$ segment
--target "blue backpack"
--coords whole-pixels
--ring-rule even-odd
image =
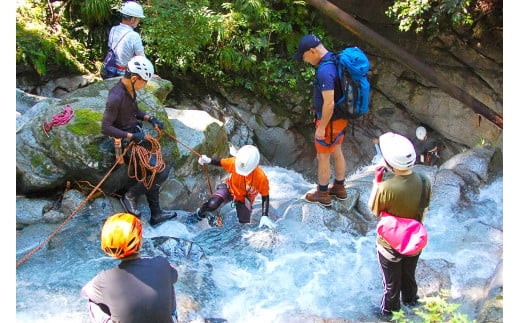
[[[357,47],[348,47],[336,55],[336,60],[324,62],[320,67],[328,63],[334,63],[337,67],[340,80],[342,95],[335,103],[334,113],[331,120],[343,119],[354,120],[360,117],[368,111],[370,88],[370,84],[366,76],[370,68],[370,63],[367,57],[362,50]]]

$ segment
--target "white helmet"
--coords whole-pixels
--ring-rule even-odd
[[[416,137],[420,140],[424,140],[425,136],[426,138],[427,133],[426,129],[422,126],[419,126],[416,130]]]
[[[154,73],[154,68],[152,64],[146,57],[138,55],[131,58],[127,66],[127,70],[131,72],[132,73],[138,74],[143,80],[148,81],[149,81]]]
[[[381,150],[382,155],[387,164],[392,167],[398,170],[407,170],[414,165],[416,159],[416,155],[414,147],[411,141],[405,137],[401,135],[390,132],[387,132],[379,137],[379,143]]]
[[[137,2],[133,1],[127,1],[122,4],[120,10],[119,10],[121,14],[132,17],[141,18],[145,18],[143,10],[141,6]]]
[[[245,145],[239,149],[236,155],[235,168],[236,172],[240,175],[246,176],[250,174],[259,164],[260,156],[258,149],[252,145]]]

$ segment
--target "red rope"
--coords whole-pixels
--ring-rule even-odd
[[[63,125],[69,122],[72,117],[74,113],[74,112],[70,104],[66,104],[64,109],[62,109],[61,113],[54,115],[51,123],[44,121],[42,125],[43,130],[47,137],[49,137],[47,131],[50,131],[53,126],[59,125]]]
[[[108,177],[115,168],[119,164],[117,160],[112,167],[104,177],[85,199],[67,219],[47,238],[19,261],[18,261],[16,265],[17,267],[24,262],[30,257],[44,245],[56,234],[65,226],[68,221],[72,219],[72,218],[85,204],[99,188],[102,184]],[[129,146],[125,149],[124,154],[126,153],[129,148],[133,145],[132,141]]]
[[[201,157],[201,154],[200,154],[179,140],[169,133],[164,130],[161,131],[163,132],[170,137],[185,147],[196,155],[200,157]],[[204,168],[207,179],[210,192],[210,194],[213,194],[212,188],[209,176],[206,165],[204,165]],[[217,217],[217,223],[220,228],[222,225],[222,221],[220,215],[218,211],[216,211]]]

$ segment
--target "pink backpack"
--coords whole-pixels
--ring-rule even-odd
[[[396,251],[403,255],[414,255],[420,252],[427,244],[427,231],[424,225],[420,222],[414,219],[397,217],[384,211],[382,211],[377,227],[378,234],[384,238],[391,246]],[[420,214],[423,214],[425,207],[425,180],[423,175],[419,174],[422,182],[422,189],[420,205]],[[381,182],[382,169],[378,169],[376,172],[376,182]]]

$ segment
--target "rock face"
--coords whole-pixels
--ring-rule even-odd
[[[32,107],[17,123],[17,160],[16,164],[17,184],[18,193],[24,193],[48,190],[64,185],[67,181],[84,180],[93,183],[98,183],[114,163],[114,155],[113,144],[110,139],[101,133],[101,121],[105,108],[108,91],[120,80],[112,79],[96,83],[80,89],[61,99],[50,99],[44,100]],[[167,116],[161,101],[172,88],[171,82],[154,77],[149,83],[145,89],[138,94],[138,104],[141,109],[166,121]],[[68,123],[52,127],[48,132],[48,138],[42,128],[43,121],[51,122],[54,115],[61,113],[66,106],[70,106],[75,112]],[[175,144],[170,140],[161,143],[165,162],[172,162],[178,153]],[[109,179],[104,187],[109,191],[116,191],[121,185],[118,181]],[[165,130],[174,133],[173,129],[169,124]],[[121,167],[115,171],[125,172]],[[151,125],[145,125],[150,129]]]

